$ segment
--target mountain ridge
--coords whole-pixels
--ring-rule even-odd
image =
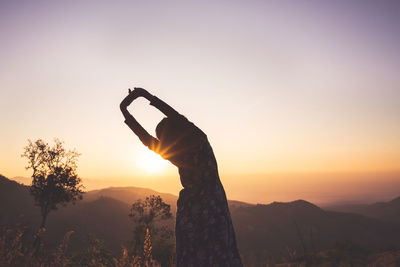
[[[371,204],[345,204],[334,206],[329,206],[325,208],[328,210],[355,213],[369,217],[379,219],[388,222],[396,223],[400,223],[400,196],[386,202],[378,202]]]

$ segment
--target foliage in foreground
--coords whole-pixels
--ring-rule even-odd
[[[134,224],[133,237],[127,245],[129,255],[138,255],[144,258],[147,258],[146,253],[148,247],[149,249],[150,235],[151,235],[153,245],[150,245],[152,256],[153,254],[154,259],[161,263],[162,266],[170,266],[174,260],[175,252],[175,247],[174,232],[172,228],[173,224],[173,219],[169,204],[166,204],[160,196],[150,195],[144,200],[140,199],[133,203],[129,215]]]
[[[18,225],[13,227],[0,227],[0,266],[41,267],[135,267],[156,267],[161,265],[154,261],[151,254],[152,249],[151,244],[151,237],[149,231],[146,237],[145,251],[143,253],[146,257],[134,256],[130,256],[126,248],[122,246],[122,257],[116,257],[104,248],[103,241],[90,235],[89,245],[85,250],[79,253],[72,254],[68,252],[68,245],[70,237],[75,231],[70,231],[65,234],[64,238],[57,247],[53,249],[45,248],[42,242],[38,252],[34,247],[33,242],[39,236],[43,234],[45,230],[44,228],[33,234],[28,227]]]
[[[266,255],[255,254],[253,258],[246,261],[244,266],[255,267],[325,267],[395,267],[400,266],[400,250],[393,249],[388,251],[379,252],[375,252],[364,248],[351,242],[346,241],[344,242],[338,242],[334,248],[322,251],[307,254],[301,253],[288,249],[288,256],[283,260],[277,262],[267,258],[267,252],[265,252]]]

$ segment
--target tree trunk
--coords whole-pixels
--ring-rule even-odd
[[[43,228],[45,228],[46,221],[48,213],[49,212],[45,212],[47,211],[42,209],[42,219],[40,227],[36,234],[34,242],[33,241],[34,255],[36,257],[38,257],[38,255],[42,241],[41,236],[43,232],[42,231]]]
[[[45,225],[48,213],[44,213],[43,215],[42,213],[42,221],[40,227],[41,228],[45,228]]]

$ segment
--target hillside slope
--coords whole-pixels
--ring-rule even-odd
[[[266,205],[252,205],[235,201],[230,201],[232,218],[235,228],[239,248],[245,260],[255,257],[273,259],[278,259],[287,255],[288,250],[299,253],[319,251],[333,247],[338,242],[349,241],[376,250],[384,249],[392,246],[400,248],[400,225],[386,222],[356,214],[328,211],[322,209],[313,204],[303,200],[298,200],[293,202],[283,203],[276,202]],[[50,213],[48,220],[48,230],[45,237],[49,244],[53,245],[61,241],[64,234],[71,229],[75,231],[71,238],[71,248],[77,250],[84,248],[88,233],[92,233],[99,238],[104,239],[106,247],[116,253],[120,252],[120,245],[131,237],[132,224],[128,215],[130,206],[133,201],[150,194],[160,195],[175,208],[176,196],[161,194],[153,190],[129,188],[111,188],[89,192],[84,196],[85,200]],[[4,177],[0,177],[0,211],[2,223],[19,221],[18,215],[22,213],[28,214],[32,228],[38,227],[40,218],[38,209],[33,207],[33,202],[27,187],[9,180]]]
[[[33,197],[29,194],[29,187],[8,179],[0,174],[0,224],[13,224],[17,222],[31,222],[37,219],[39,215],[39,209],[34,207]]]
[[[250,254],[256,254],[260,257],[270,258],[286,256],[288,249],[300,253],[310,253],[334,247],[339,242],[351,242],[373,250],[378,250],[392,246],[399,247],[400,243],[400,225],[390,224],[371,218],[356,214],[326,211],[310,203],[303,200],[299,200],[287,203],[281,203],[275,202],[268,205],[259,205],[252,207],[239,208],[232,211],[232,219],[236,230],[239,247],[241,252],[250,258]]]
[[[164,202],[171,205],[172,212],[176,211],[177,196],[167,193],[162,193],[155,191],[151,189],[136,187],[112,187],[98,190],[93,190],[85,193],[84,197],[84,201],[93,201],[99,198],[104,197],[112,198],[120,201],[125,203],[129,205],[133,204],[134,202],[140,199],[144,199],[148,196],[153,195],[160,195]]]
[[[355,205],[355,204],[340,205],[328,207],[329,210],[339,211],[355,213],[370,217],[376,218],[384,221],[391,222],[400,223],[400,197],[399,197],[387,202],[379,202],[372,204],[367,205],[359,204]]]

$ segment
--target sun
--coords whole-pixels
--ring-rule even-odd
[[[168,164],[167,160],[164,159],[159,155],[152,151],[148,150],[141,152],[139,163],[140,168],[145,172],[150,173],[158,173],[164,170]]]

